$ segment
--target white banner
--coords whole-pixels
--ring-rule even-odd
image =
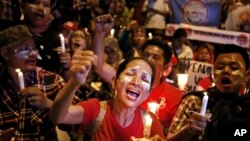
[[[201,26],[197,26],[186,24],[167,24],[165,33],[166,33],[167,36],[172,36],[175,30],[179,28],[185,28],[187,32],[188,36],[188,39],[195,40],[203,41],[208,42],[222,44],[233,44],[244,47],[249,48],[250,46],[250,35],[249,33],[241,32],[230,31],[217,29],[215,28]]]

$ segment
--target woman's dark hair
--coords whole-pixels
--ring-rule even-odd
[[[154,38],[150,40],[148,40],[143,44],[142,48],[142,52],[144,52],[144,51],[148,46],[153,45],[151,46],[156,46],[163,50],[164,64],[168,63],[171,59],[172,55],[172,51],[168,44],[163,41],[162,39],[158,38]]]
[[[227,45],[222,45],[217,48],[215,52],[215,56],[214,59],[216,60],[218,56],[218,55],[228,53],[240,53],[242,56],[244,60],[246,68],[247,70],[249,67],[249,62],[250,64],[249,57],[249,56],[246,49],[242,47],[232,44],[225,44]]]
[[[155,67],[153,63],[151,63],[145,59],[140,57],[133,57],[135,58],[130,58],[126,59],[120,63],[117,69],[116,76],[117,79],[120,75],[126,68],[129,63],[136,60],[142,60],[146,62],[151,67],[152,71],[151,88],[154,80],[155,74]]]

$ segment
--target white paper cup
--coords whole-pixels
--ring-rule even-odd
[[[185,87],[188,81],[188,76],[190,75],[186,74],[177,74],[178,84],[180,90],[184,91],[185,89]]]

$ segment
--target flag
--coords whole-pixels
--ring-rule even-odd
[[[209,26],[213,26],[217,27],[220,25],[221,11],[221,7],[222,5],[221,0],[170,0],[170,7],[172,7],[172,18],[173,23],[177,23],[177,24],[181,23],[185,23],[195,25]]]

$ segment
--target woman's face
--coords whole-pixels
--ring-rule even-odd
[[[77,48],[78,50],[82,50],[86,49],[86,38],[84,32],[80,30],[75,31],[73,34],[72,32],[72,36],[70,46],[74,52]]]
[[[133,34],[132,39],[134,44],[137,49],[140,49],[145,42],[146,40],[146,36],[144,31],[138,30],[139,31],[135,31]]]
[[[153,74],[152,69],[148,63],[143,60],[134,60],[127,64],[127,65],[124,71],[120,74],[118,80],[117,78],[115,88],[117,92],[117,97],[120,103],[122,103],[128,107],[132,108],[136,107],[142,103],[149,95],[149,91],[151,86],[152,76]]]
[[[197,61],[208,63],[209,63],[209,62],[211,58],[211,56],[208,49],[206,48],[201,48],[197,53],[197,57],[194,59]]]

